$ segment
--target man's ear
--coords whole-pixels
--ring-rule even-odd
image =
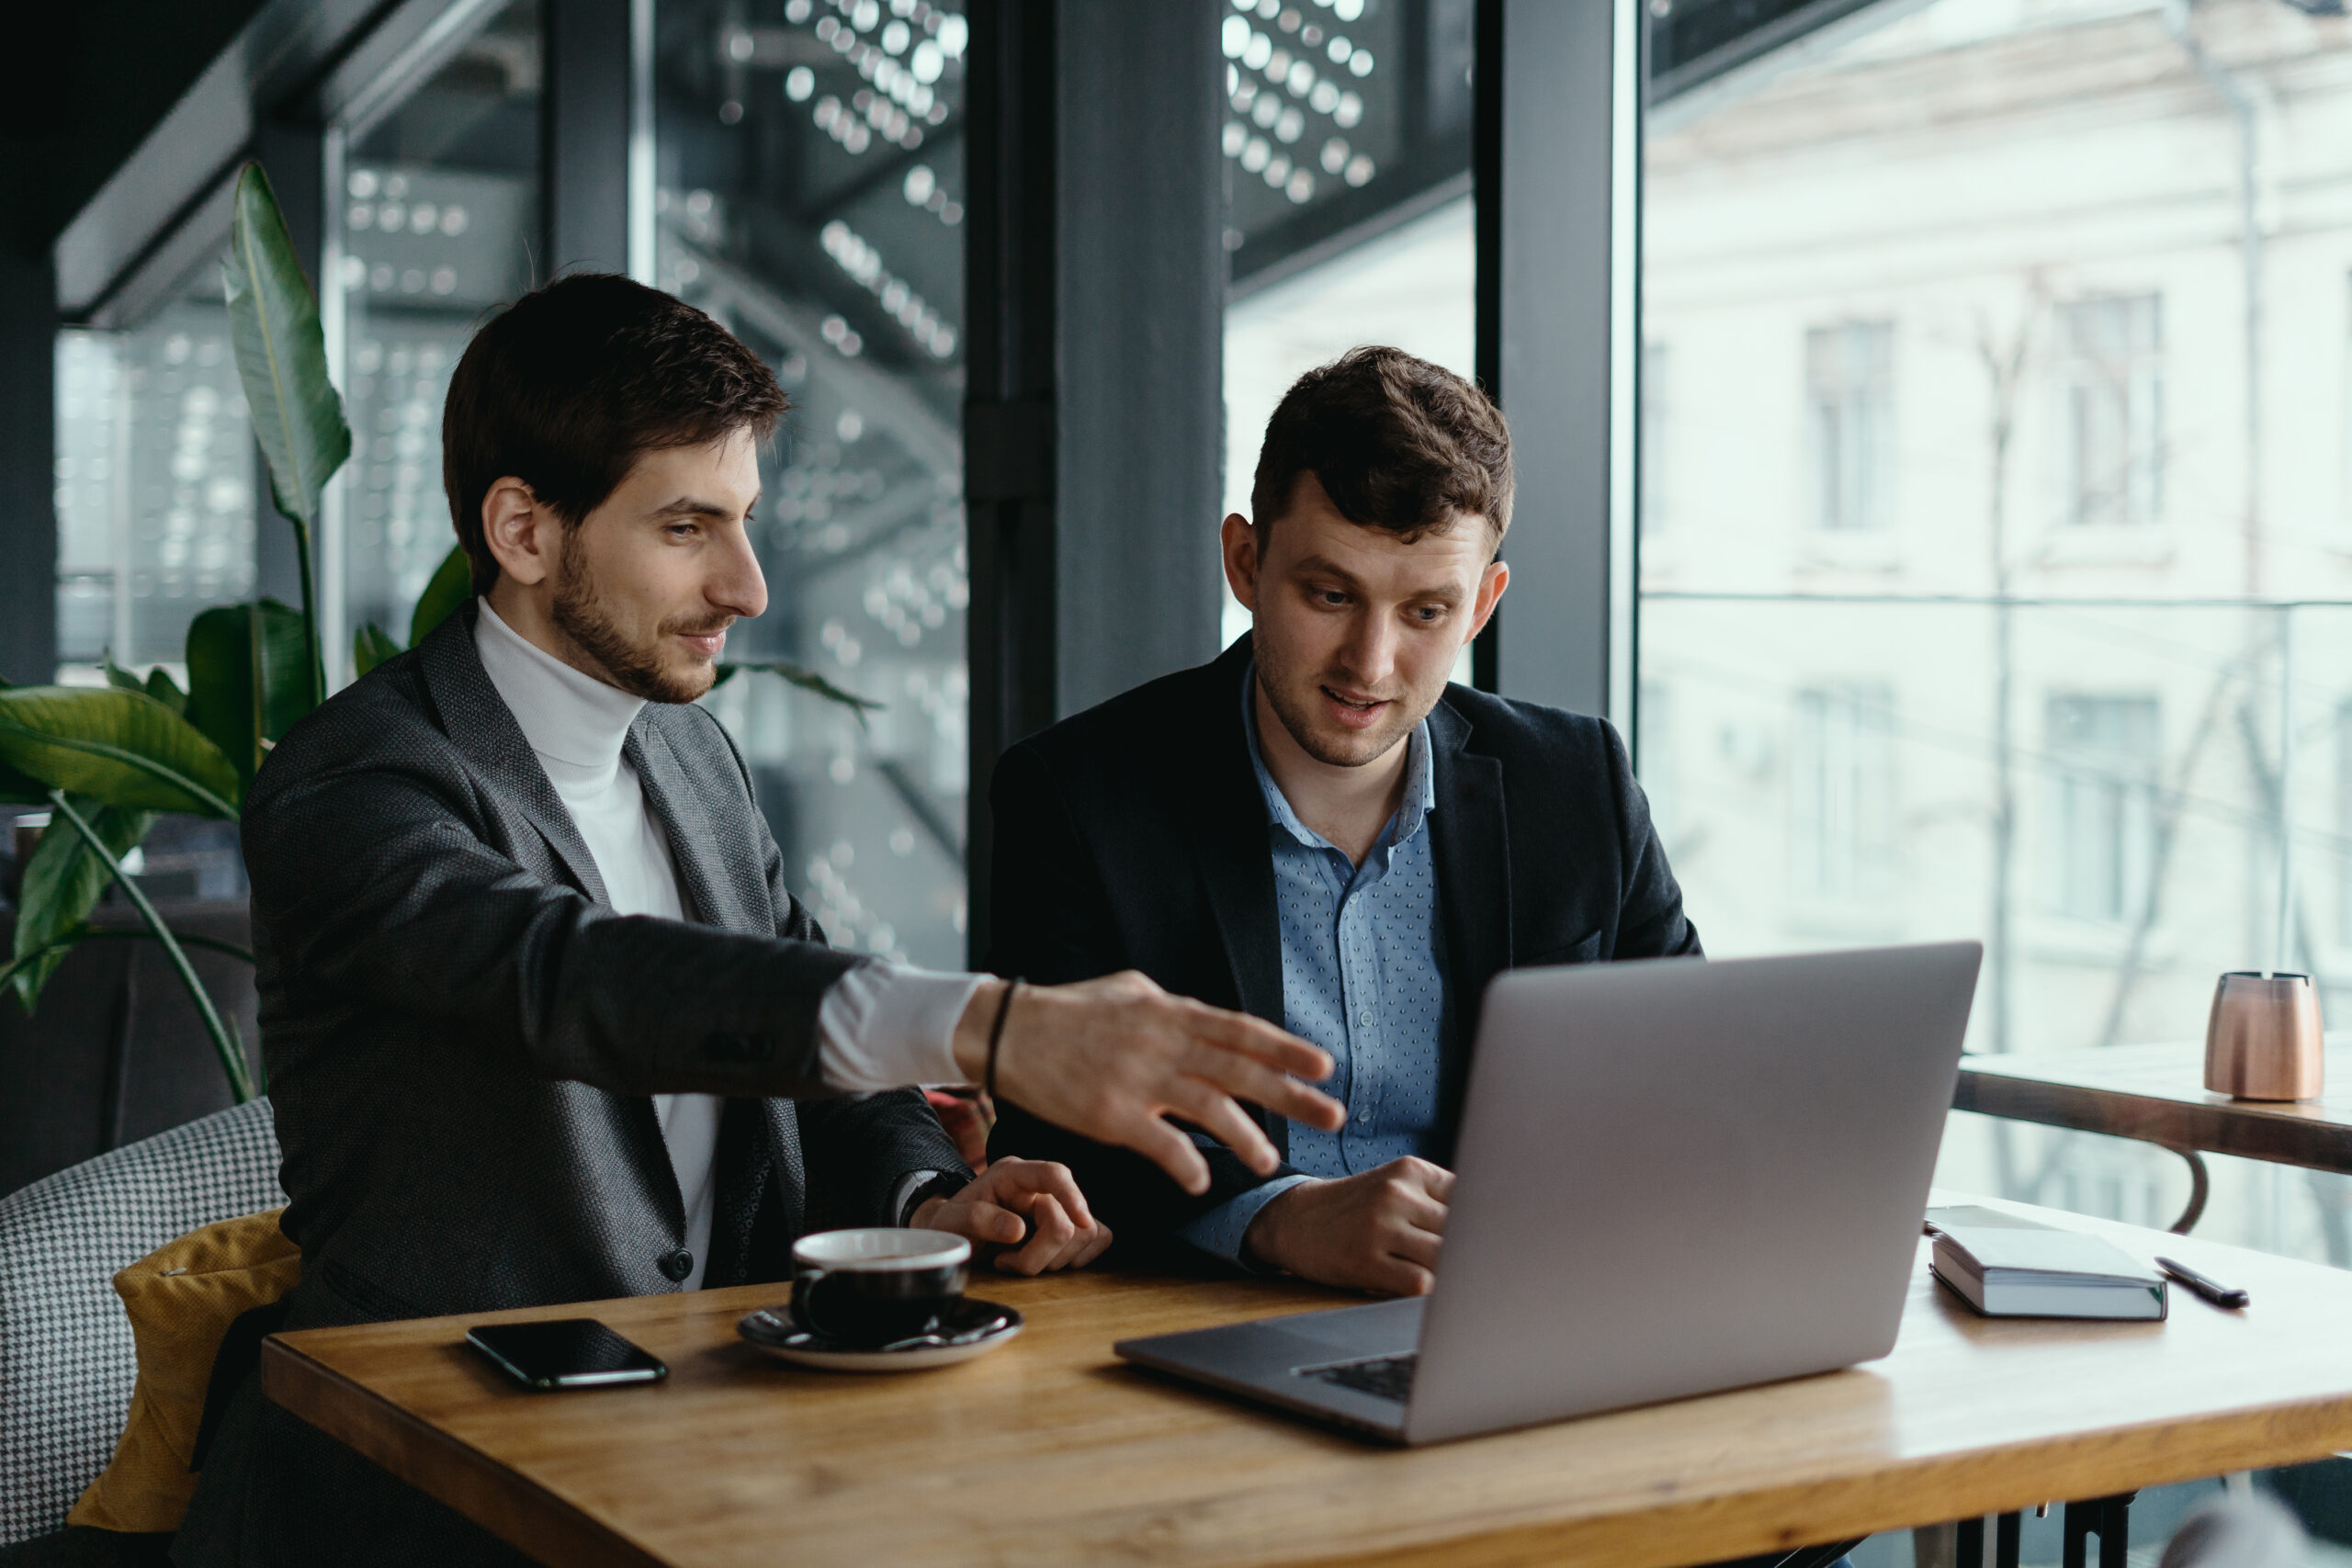
[[[1243,606],[1255,614],[1255,584],[1260,563],[1258,533],[1248,520],[1237,513],[1226,516],[1221,528],[1221,554],[1227,584],[1234,595]]]
[[[1510,575],[1508,564],[1498,558],[1484,569],[1474,601],[1474,622],[1466,641],[1476,637],[1486,626],[1507,588]]]
[[[482,520],[487,545],[504,576],[524,586],[534,586],[548,578],[559,524],[547,508],[537,502],[530,485],[510,475],[492,483],[482,502]]]

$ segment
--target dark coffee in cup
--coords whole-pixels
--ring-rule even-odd
[[[795,1269],[791,1305],[799,1325],[847,1348],[874,1348],[929,1333],[963,1299],[971,1248],[965,1238],[932,1230],[870,1228],[823,1232],[802,1237],[793,1247]]]

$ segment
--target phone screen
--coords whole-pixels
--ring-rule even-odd
[[[655,1381],[667,1376],[666,1365],[594,1319],[578,1318],[478,1326],[469,1331],[467,1341],[514,1379],[532,1388],[548,1389]]]

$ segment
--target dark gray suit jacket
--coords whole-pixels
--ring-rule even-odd
[[[820,1081],[816,1020],[823,993],[859,959],[835,952],[785,886],[782,854],[756,807],[742,759],[716,720],[695,705],[648,705],[626,745],[675,861],[688,922],[613,913],[584,842],[477,658],[470,604],[420,644],[331,700],[282,739],[257,777],[243,816],[265,1046],[289,1204],[282,1224],[304,1253],[288,1328],[673,1292],[684,1274],[684,1209],[649,1097],[664,1091],[725,1094],[709,1285],[786,1278],[790,1241],[807,1228],[895,1223],[889,1197],[909,1173],[967,1168],[918,1091],[833,1098]],[[499,1560],[497,1544],[246,1389],[231,1406],[175,1556],[205,1564]]]

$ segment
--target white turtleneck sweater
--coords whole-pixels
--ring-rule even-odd
[[[614,909],[622,914],[685,918],[670,846],[623,751],[628,729],[646,702],[571,667],[514,632],[482,599],[474,636],[484,670],[537,756],[595,863]],[[855,1093],[961,1077],[951,1051],[952,1032],[979,980],[975,976],[941,974],[874,960],[845,974],[824,997],[818,1019],[820,1071],[832,1087]],[[703,1282],[715,1211],[715,1156],[723,1100],[707,1094],[667,1094],[651,1097],[684,1206],[692,1269],[682,1288],[697,1290]],[[910,1173],[899,1189],[894,1213],[932,1171]]]

